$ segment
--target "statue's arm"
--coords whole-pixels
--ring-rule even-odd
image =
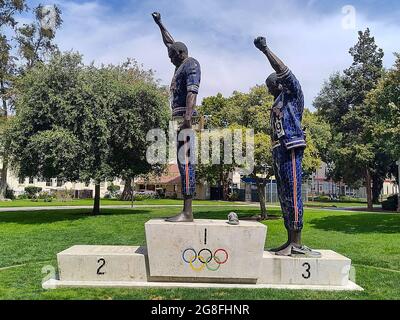
[[[174,40],[170,33],[168,31],[163,24],[161,20],[161,16],[160,13],[156,12],[155,11],[152,15],[155,22],[159,27],[161,32],[164,44],[169,48],[175,41]]]
[[[262,52],[265,54],[271,65],[277,74],[281,74],[285,73],[288,69],[286,65],[271,51],[267,45],[266,40],[267,39],[263,37],[259,37],[254,40],[254,42],[255,46]]]
[[[192,92],[188,92],[186,99],[186,111],[184,119],[186,124],[191,126],[193,111],[196,105],[197,97],[197,93]]]
[[[196,102],[199,90],[201,79],[201,69],[199,63],[196,61],[191,61],[187,67],[186,76],[187,93],[186,100],[186,112],[184,118],[184,125],[183,123],[184,128],[191,128],[192,124],[192,118],[194,110],[196,106]]]

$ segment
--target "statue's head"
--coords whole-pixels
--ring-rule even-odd
[[[184,43],[180,42],[175,42],[169,47],[168,51],[169,59],[170,57],[172,63],[176,66],[180,66],[183,61],[188,57],[188,49]]]
[[[273,95],[275,99],[279,96],[283,89],[282,85],[280,84],[276,73],[273,73],[267,78],[266,83],[269,93]]]

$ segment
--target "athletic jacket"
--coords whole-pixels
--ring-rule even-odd
[[[283,86],[283,90],[274,103],[271,114],[272,139],[274,148],[283,145],[288,150],[296,148],[305,148],[306,146],[305,135],[302,126],[302,119],[304,108],[304,96],[299,82],[292,72],[287,68],[283,73],[277,74],[278,82]]]

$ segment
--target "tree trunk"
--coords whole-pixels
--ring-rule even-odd
[[[95,186],[95,192],[94,205],[93,209],[92,214],[93,215],[95,216],[100,214],[100,184],[97,183]]]
[[[132,198],[132,191],[133,193],[132,186],[132,178],[125,178],[124,180],[125,182],[124,189],[121,195],[121,200],[126,201],[130,201]]]
[[[379,204],[380,200],[380,196],[382,192],[383,188],[384,180],[382,177],[376,174],[373,174],[372,177],[372,202],[375,204]]]
[[[4,152],[2,161],[3,161],[1,173],[0,178],[0,200],[4,200],[6,196],[7,184],[7,179],[8,165],[8,161],[7,156]]]
[[[8,163],[8,158],[7,151],[5,146],[2,156],[2,169],[0,175],[0,200],[4,200],[6,196],[7,183]],[[6,123],[8,115],[7,105],[7,101],[4,99],[2,99],[2,104],[0,117],[4,117],[6,121],[4,122]],[[2,94],[5,94],[5,89],[3,80],[1,80],[0,83],[0,89]]]
[[[373,210],[372,193],[372,189],[371,185],[372,183],[371,174],[369,168],[366,168],[365,171],[366,189],[367,194],[368,210],[372,211]]]
[[[261,216],[262,220],[264,220],[268,218],[266,205],[265,188],[266,190],[265,183],[258,178],[256,177],[257,188],[259,199],[260,204]]]
[[[226,201],[230,200],[229,199],[228,194],[229,194],[229,190],[228,179],[226,174],[223,174],[222,189],[223,200]]]
[[[225,173],[224,172],[223,164],[220,165],[219,180],[220,180],[219,183],[220,187],[222,190],[222,199],[223,201],[227,201],[228,199],[228,192],[227,177]]]

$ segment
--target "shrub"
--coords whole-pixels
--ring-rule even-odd
[[[14,200],[16,199],[14,190],[11,189],[7,187],[6,189],[5,198],[7,199]]]
[[[158,197],[156,193],[151,192],[142,192],[138,193],[135,193],[133,197],[134,199],[132,200],[136,201],[140,201],[147,200],[157,199]]]
[[[329,196],[317,196],[315,199],[315,201],[324,202],[330,201],[330,200]]]
[[[171,199],[175,200],[178,199],[178,195],[175,191],[174,193],[166,194],[165,198],[167,199]]]
[[[43,192],[39,193],[38,199],[43,200],[45,201],[43,202],[52,202],[55,196],[55,195],[49,192]]]
[[[120,196],[120,186],[114,185],[112,182],[111,185],[108,186],[107,189],[108,192],[107,193],[105,196],[106,199],[117,198]]]
[[[74,197],[74,192],[73,190],[65,189],[62,189],[55,191],[55,196],[58,201],[65,202],[72,200]]]
[[[24,193],[17,196],[18,201],[19,200],[24,200],[28,199],[28,197],[26,193]]]
[[[387,200],[383,202],[382,203],[382,208],[383,210],[392,211],[397,211],[398,205],[398,200],[399,202],[398,195],[396,194],[394,195],[389,196]]]
[[[234,201],[239,201],[239,193],[234,191],[234,192],[228,194],[228,201],[231,201],[236,202]]]
[[[32,186],[28,186],[24,189],[26,194],[29,200],[30,199],[36,199],[38,195],[42,190],[42,188],[40,187]]]

